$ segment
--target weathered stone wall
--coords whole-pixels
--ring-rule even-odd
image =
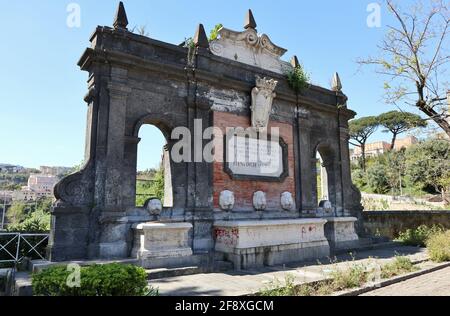
[[[400,232],[402,232],[408,229],[413,229],[423,225],[431,226],[436,225],[441,225],[450,230],[450,211],[368,211],[363,213],[364,223],[364,228],[368,234],[385,236],[391,238],[396,238]]]

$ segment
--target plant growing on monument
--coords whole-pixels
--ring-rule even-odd
[[[310,78],[309,74],[305,72],[303,66],[299,64],[295,68],[294,66],[292,70],[288,71],[286,75],[289,86],[298,94],[302,94],[305,90],[309,88],[310,84],[309,85]]]
[[[364,117],[350,121],[349,124],[349,130],[350,138],[356,142],[356,143],[349,142],[353,145],[361,148],[361,154],[362,152],[361,161],[361,166],[364,172],[366,171],[366,149],[365,151],[366,144],[370,136],[375,132],[379,125],[377,118],[373,116]]]
[[[220,23],[216,25],[215,26],[210,32],[209,42],[210,40],[210,42],[217,39],[219,34],[218,35],[219,30],[224,26]]]
[[[385,82],[385,98],[387,102],[396,105],[400,103],[415,107],[436,123],[446,133],[450,136],[450,121],[448,121],[446,112],[447,104],[448,75],[446,73],[450,60],[448,52],[449,42],[449,6],[445,1],[429,1],[427,5],[418,0],[415,6],[407,10],[403,10],[392,0],[386,0],[387,6],[396,23],[396,26],[388,26],[388,31],[379,47],[380,51],[379,56],[358,60],[359,65],[371,65],[376,67],[376,72],[389,78],[389,82]]]
[[[422,119],[419,115],[407,112],[393,111],[389,111],[391,112],[384,113],[379,116],[378,117],[379,124],[387,130],[383,131],[392,133],[392,138],[391,145],[390,149],[393,150],[397,139],[398,135],[419,127],[426,127],[427,125],[426,121]]]

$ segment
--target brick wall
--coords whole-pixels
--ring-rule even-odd
[[[289,124],[270,121],[269,128],[277,126],[280,130],[280,137],[285,141],[288,146],[288,167],[289,173],[288,177],[281,182],[248,181],[246,180],[233,180],[224,170],[224,164],[220,162],[214,162],[214,186],[213,190],[214,194],[214,208],[219,210],[219,200],[220,192],[227,190],[233,191],[235,195],[235,210],[249,211],[254,209],[252,201],[254,192],[259,191],[265,192],[267,197],[267,210],[281,210],[280,197],[283,192],[290,191],[295,199],[294,158],[293,135],[293,127]],[[250,117],[237,115],[236,114],[221,112],[214,112],[214,126],[219,127],[224,135],[227,127],[241,127],[246,128],[250,126]],[[223,156],[223,152],[219,151],[215,153],[218,157]]]

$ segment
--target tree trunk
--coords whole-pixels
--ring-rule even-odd
[[[365,144],[363,144],[361,145],[362,161],[362,167],[364,174],[366,171],[366,163],[365,148]]]
[[[396,139],[397,137],[397,133],[393,133],[393,137],[391,142],[390,151],[394,150],[395,146]]]
[[[421,111],[434,121],[439,127],[443,129],[446,134],[450,137],[450,120],[447,120],[445,114],[440,114],[435,111],[433,107],[431,107],[425,100],[424,95],[425,83],[423,79],[421,83],[416,82],[417,90],[419,95],[419,99],[416,104],[420,111]]]

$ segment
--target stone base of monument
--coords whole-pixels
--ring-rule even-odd
[[[214,224],[215,228],[216,251],[224,254],[225,258],[233,263],[236,270],[257,268],[265,266],[271,266],[322,258],[326,257],[330,255],[330,248],[324,232],[325,219],[290,219],[288,220],[235,221],[219,221]]]
[[[326,218],[327,222],[325,226],[325,234],[329,242],[330,246],[332,252],[345,250],[358,249],[361,245],[360,240],[355,230],[355,222],[357,222],[357,218],[353,217],[337,217],[335,218]]]
[[[134,244],[131,256],[138,259],[141,266],[145,268],[154,268],[183,266],[197,264],[200,259],[193,255],[192,249],[189,245],[189,231],[194,227],[189,223],[167,223],[151,222],[133,225],[134,235]]]

